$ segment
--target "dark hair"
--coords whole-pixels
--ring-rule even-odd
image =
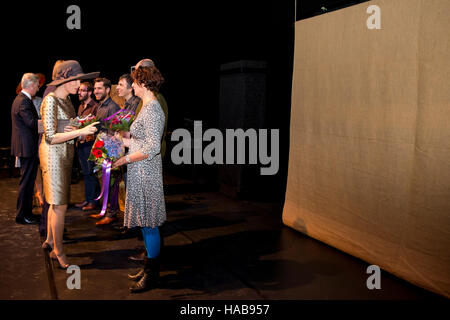
[[[94,90],[93,86],[90,82],[86,81],[84,83],[83,81],[80,85],[80,86],[82,85],[86,86],[87,91],[89,92],[93,92]]]
[[[105,88],[110,88],[111,90],[111,81],[109,79],[105,78],[96,78],[94,81],[95,83],[99,82],[103,82],[103,84]]]
[[[123,79],[125,79],[127,83],[127,87],[130,88],[131,88],[133,81],[133,79],[130,74],[126,74],[122,75],[119,79],[119,81]]]
[[[132,74],[133,81],[142,86],[153,92],[159,92],[159,88],[165,81],[159,70],[155,66],[151,67],[144,67],[140,66],[140,67],[134,70]]]

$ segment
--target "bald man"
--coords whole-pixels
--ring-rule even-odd
[[[131,67],[131,73],[137,68],[141,66],[144,67],[151,67],[155,66],[154,62],[150,59],[146,58],[139,61],[135,66]]]

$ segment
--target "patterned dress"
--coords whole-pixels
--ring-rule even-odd
[[[128,164],[127,169],[128,172],[124,221],[124,226],[130,228],[138,226],[155,228],[162,225],[166,219],[166,214],[163,188],[162,161],[160,151],[165,119],[164,113],[158,101],[154,100],[143,106],[135,120],[131,126],[130,131],[131,137],[129,149],[130,154],[138,151],[149,156],[146,159]]]
[[[49,93],[43,100],[41,106],[41,113],[44,130],[43,136],[39,148],[39,152],[40,166],[42,171],[44,195],[46,200],[49,204],[62,205],[69,203],[69,196],[74,150],[74,140],[70,140],[62,143],[51,145],[52,140],[57,131],[59,119],[67,120],[76,116],[74,108],[69,98],[63,99],[56,97],[53,93]]]

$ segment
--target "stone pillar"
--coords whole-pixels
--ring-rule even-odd
[[[242,128],[245,131],[250,128],[257,130],[265,126],[266,98],[266,74],[267,66],[265,61],[252,61],[242,60],[221,65],[220,92],[220,114],[219,125],[224,137],[224,143],[225,145],[225,130]],[[242,198],[247,198],[258,192],[259,169],[260,165],[236,164],[236,157],[233,164],[225,164],[226,150],[224,146],[224,164],[219,166],[219,180],[221,192],[233,197]],[[248,146],[246,146],[246,163],[248,163]]]

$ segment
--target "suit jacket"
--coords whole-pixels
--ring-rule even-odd
[[[12,126],[11,147],[11,154],[18,157],[33,157],[38,155],[38,141],[39,137],[38,132],[38,115],[32,101],[22,92],[18,94],[13,103],[11,111]]]

